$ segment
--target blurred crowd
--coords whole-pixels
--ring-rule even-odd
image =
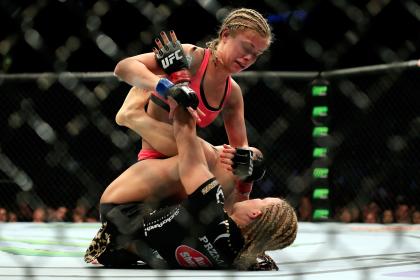
[[[0,222],[33,222],[37,223],[58,222],[71,222],[75,223],[90,222],[98,222],[98,215],[96,209],[88,211],[86,207],[82,205],[79,205],[73,208],[69,208],[65,206],[60,206],[56,208],[50,207],[37,207],[33,209],[27,204],[20,204],[18,211],[12,211],[0,206]]]
[[[394,207],[382,207],[373,200],[363,205],[359,205],[352,203],[335,209],[333,213],[332,221],[347,223],[377,223],[388,224],[393,223],[416,224],[420,224],[420,208],[416,205],[412,205],[401,199],[396,202]],[[18,211],[10,211],[5,208],[0,206],[0,222],[34,222],[38,223],[57,222],[71,222],[75,223],[88,222],[98,222],[99,218],[98,209],[88,209],[82,204],[72,208],[61,206],[56,208],[50,207],[37,207],[33,209],[27,204],[20,204]],[[313,221],[313,206],[310,196],[303,196],[300,200],[297,210],[299,221]]]
[[[350,203],[344,206],[338,207],[334,210],[332,218],[333,221],[345,223],[374,223],[389,224],[393,223],[412,224],[420,224],[420,207],[417,205],[412,205],[402,198],[398,198],[394,207],[380,206],[376,201],[370,201],[364,204]],[[297,210],[299,221],[313,221],[313,206],[309,196],[303,196],[300,200]]]

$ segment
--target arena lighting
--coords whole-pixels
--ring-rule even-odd
[[[323,147],[315,147],[313,150],[313,157],[316,158],[325,158],[327,155],[327,148]]]
[[[329,128],[325,126],[316,126],[313,128],[312,137],[314,137],[315,138],[324,136],[328,136]]]
[[[313,194],[312,197],[314,208],[312,219],[316,221],[330,220],[331,216],[329,196],[330,192],[329,185],[329,177],[328,144],[321,141],[318,141],[320,137],[328,137],[329,127],[328,128],[329,118],[329,111],[327,99],[329,88],[329,82],[324,79],[318,78],[311,82],[311,96],[312,112],[311,116],[314,126],[312,136],[314,145],[312,154],[313,158],[312,185]]]

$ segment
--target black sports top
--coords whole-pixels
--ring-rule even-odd
[[[203,184],[181,204],[156,210],[144,216],[143,232],[138,230],[140,239],[155,251],[153,257],[165,260],[169,268],[189,268],[222,269],[231,268],[234,260],[245,243],[239,228],[224,210],[224,196],[220,185],[214,177]],[[148,263],[153,262],[152,258],[144,261]]]

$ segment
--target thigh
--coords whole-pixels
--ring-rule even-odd
[[[182,198],[184,195],[184,191],[179,181],[177,162],[176,158],[170,158],[166,159],[150,159],[138,162],[132,165],[111,183],[104,192],[101,198],[101,203],[124,203],[144,201],[156,201],[178,197]]]

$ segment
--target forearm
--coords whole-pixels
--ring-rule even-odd
[[[155,90],[157,84],[160,78],[159,76],[155,74],[146,67],[143,63],[139,61],[134,58],[130,57],[122,60],[117,64],[114,70],[114,74],[115,76],[133,86],[146,89],[147,90]]]
[[[241,113],[231,109],[223,114],[225,129],[228,137],[229,143],[232,147],[248,147],[248,142],[246,129],[244,117]]]
[[[196,136],[196,126],[195,122],[188,112],[183,108],[175,108],[174,119],[174,134],[179,153],[178,156],[179,176],[187,194],[192,194],[201,184],[214,176],[208,169],[206,158],[199,140]]]

